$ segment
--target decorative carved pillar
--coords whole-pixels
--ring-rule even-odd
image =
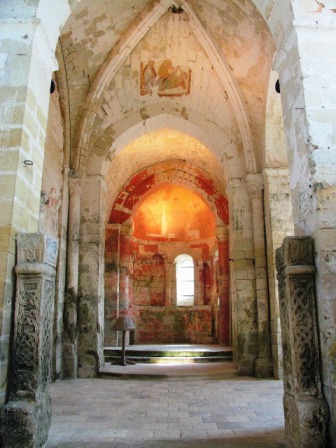
[[[273,366],[271,354],[271,344],[269,314],[268,289],[267,282],[267,269],[265,239],[265,225],[263,203],[263,177],[259,174],[251,174],[247,176],[247,180],[252,202],[253,226],[255,260],[256,282],[257,309],[258,327],[258,357],[255,363],[255,372],[256,376],[262,378],[273,376]]]
[[[67,287],[65,295],[64,308],[63,346],[63,374],[64,378],[77,378],[78,362],[77,348],[78,344],[78,330],[77,326],[78,312],[78,289],[79,267],[79,246],[80,224],[81,193],[82,189],[82,179],[74,177],[69,177],[69,213],[68,236],[67,265]]]
[[[278,273],[280,306],[284,367],[284,407],[286,432],[291,442],[293,447],[316,448],[325,448],[326,444],[326,435],[328,420],[328,409],[322,395],[320,375],[320,363],[315,296],[314,273],[314,255],[313,242],[310,237],[285,237],[282,247],[276,250],[276,261]]]
[[[230,312],[229,289],[229,253],[228,230],[227,226],[217,226],[218,252],[218,278],[219,300],[219,314],[218,318],[219,330],[219,340],[220,344],[229,345],[230,343]]]
[[[9,401],[2,410],[2,448],[30,447],[40,447],[46,442],[51,420],[51,408],[49,392],[49,385],[51,378],[55,282],[58,242],[41,234],[19,234],[17,238],[18,260],[16,268],[17,280],[14,333],[14,356],[10,388]]]

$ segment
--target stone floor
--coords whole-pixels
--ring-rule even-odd
[[[155,448],[217,448],[221,447],[234,448],[288,448],[284,434],[284,424],[282,404],[283,386],[281,381],[244,378],[219,379],[199,376],[189,377],[171,377],[157,379],[80,379],[57,382],[51,386],[53,409],[52,423],[46,448],[87,447],[100,448]]]

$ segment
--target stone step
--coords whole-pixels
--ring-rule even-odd
[[[108,379],[120,378],[127,379],[136,379],[153,380],[167,378],[184,380],[195,378],[210,380],[226,379],[238,377],[238,372],[236,366],[231,362],[227,361],[225,362],[210,363],[178,364],[140,364],[123,366],[107,364],[99,370],[98,374],[99,378]]]
[[[128,347],[126,350],[126,356],[128,360],[142,364],[152,364],[193,363],[232,362],[232,351],[229,347],[222,350],[211,350],[207,349],[203,350],[169,349],[141,349],[139,348],[135,349]],[[113,363],[121,359],[121,347],[105,347],[104,352],[105,363]]]

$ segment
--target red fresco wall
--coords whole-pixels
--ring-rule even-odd
[[[134,314],[134,319],[137,328],[135,332],[135,343],[144,344],[151,344],[155,343],[159,344],[174,343],[208,344],[213,342],[212,331],[212,321],[213,317],[211,307],[194,307],[193,309],[186,307],[136,307]]]
[[[119,234],[109,230],[106,235],[106,260],[107,264],[105,289],[106,293],[105,303],[105,338],[111,334],[111,327],[116,316],[116,305],[118,301],[119,313],[131,314],[136,324],[136,330],[132,336],[135,343],[206,343],[217,342],[219,334],[222,340],[227,338],[223,330],[217,331],[218,325],[226,327],[228,316],[217,310],[218,295],[214,256],[217,247],[216,228],[216,221],[228,223],[228,205],[226,197],[216,190],[214,183],[196,168],[173,183],[166,182],[175,168],[173,161],[168,161],[155,168],[151,167],[139,173],[131,179],[117,197],[110,215],[110,223],[119,224]],[[173,306],[176,301],[176,283],[173,264],[175,257],[181,254],[192,255],[195,267],[195,305],[189,307]],[[116,267],[116,274],[108,270],[110,259],[119,260],[115,265],[110,263],[110,269]],[[128,234],[122,231],[123,227],[131,229]],[[221,256],[228,256],[221,247]],[[182,176],[178,170],[176,176]],[[220,315],[221,323],[217,322]],[[223,307],[227,302],[221,302]]]

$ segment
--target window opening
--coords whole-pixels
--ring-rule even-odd
[[[188,255],[183,254],[176,258],[176,280],[177,302],[177,306],[194,306],[194,263],[192,257]]]

